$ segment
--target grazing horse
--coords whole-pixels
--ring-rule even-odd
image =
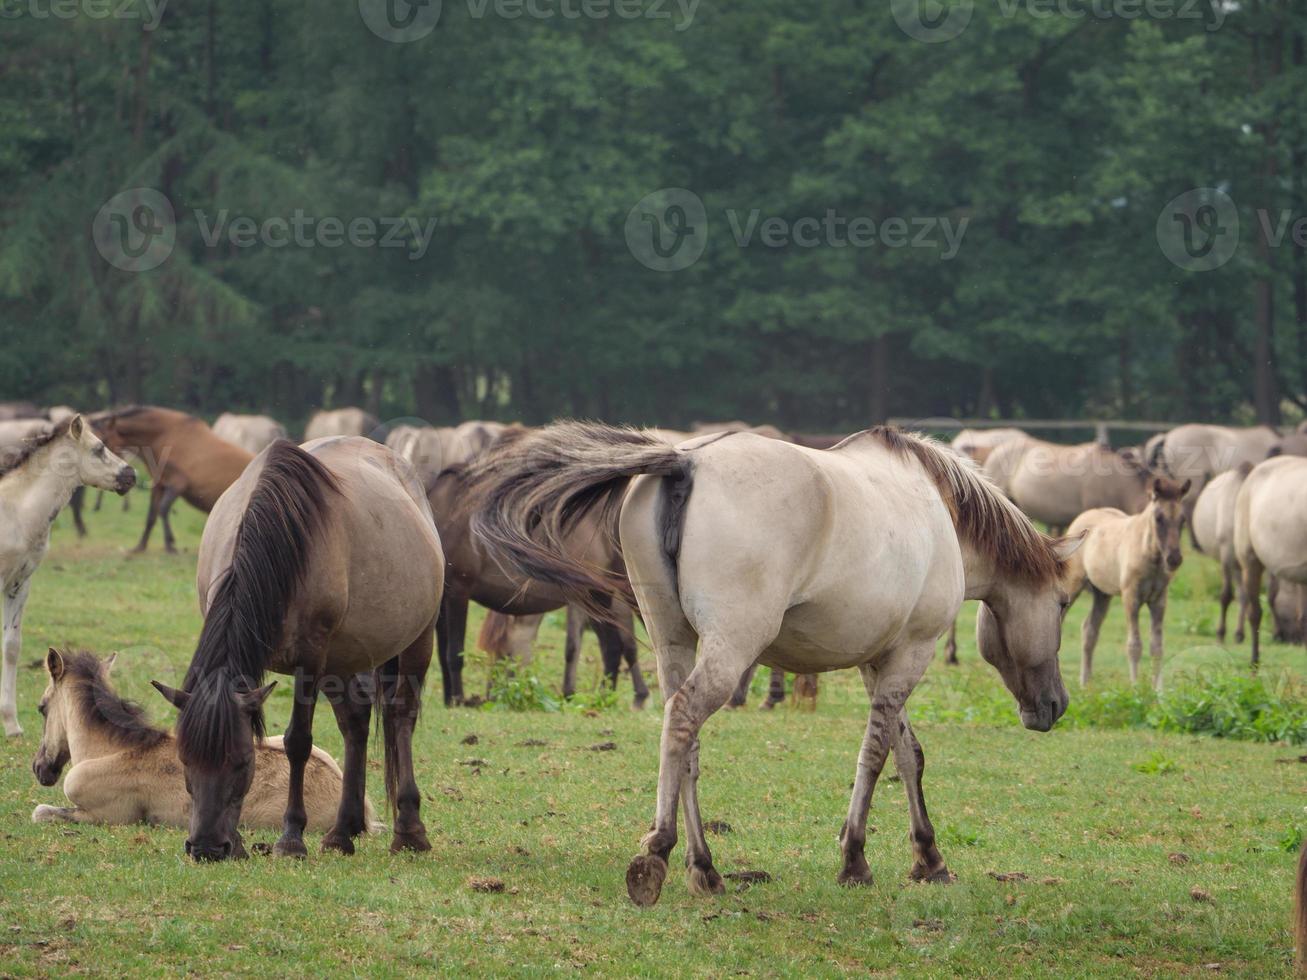
[[[260,687],[266,670],[294,675],[291,715],[284,742],[289,765],[288,797],[277,855],[305,856],[304,773],[311,754],[313,713],[320,692],[332,705],[345,742],[344,787],[335,824],[323,840],[322,849],[353,853],[352,838],[364,829],[367,737],[373,697],[367,673],[376,669],[383,721],[386,795],[397,812],[391,850],[429,850],[413,768],[412,741],[442,588],[444,560],[426,499],[410,465],[384,447],[367,439],[336,437],[310,442],[302,448],[281,440],[262,452],[217,503],[206,525],[199,553],[197,587],[205,622],[181,691],[154,684],[178,709],[177,748],[192,799],[186,852],[201,861],[245,856],[236,823],[253,774],[255,739],[264,733],[262,705],[274,685]]]
[[[1123,454],[1096,443],[1065,446],[1031,438],[1008,440],[994,449],[984,464],[984,473],[1032,519],[1043,522],[1055,531],[1064,529],[1081,513],[1094,508],[1112,507],[1134,515],[1148,504],[1148,470],[1129,454]]]
[[[287,432],[284,426],[271,417],[264,415],[245,415],[229,413],[223,413],[215,421],[212,427],[214,435],[242,448],[252,454],[256,454],[277,440],[287,438]]]
[[[627,591],[627,579],[580,560],[564,546],[571,526],[620,506],[619,533],[633,591],[656,651],[665,705],[655,821],[627,872],[628,895],[639,906],[657,902],[677,835],[677,803],[684,803],[690,889],[699,894],[725,890],[708,850],[697,799],[699,731],[756,661],[802,674],[858,667],[872,703],[843,832],[841,883],[864,884],[872,879],[864,854],[867,812],[875,784],[891,748],[910,803],[914,880],[949,881],[921,793],[923,758],[903,706],[933,657],[935,642],[967,595],[985,602],[978,619],[978,645],[1015,695],[1026,727],[1048,731],[1068,705],[1057,658],[1066,599],[1060,583],[1065,559],[1079,542],[1052,542],[954,453],[926,439],[883,427],[856,434],[831,450],[817,451],[746,433],[712,436],[674,447],[637,431],[583,423],[561,423],[533,432],[516,445],[497,447],[475,463],[476,535],[525,576],[566,589],[595,615],[604,615],[603,598]]]
[[[568,604],[564,592],[548,583],[522,580],[488,555],[470,532],[473,499],[469,494],[467,463],[445,469],[430,487],[428,498],[448,561],[446,587],[437,632],[445,705],[461,704],[464,697],[462,677],[468,603],[474,601],[493,612],[510,616],[537,616]],[[642,707],[650,694],[638,664],[638,653],[634,635],[634,617],[629,606],[621,606],[593,622],[607,676],[614,687],[623,661],[629,666],[634,690],[634,707]],[[582,561],[593,563],[617,575],[624,574],[621,558],[610,533],[594,521],[585,521],[570,529],[568,546]],[[508,636],[515,636],[519,645],[530,624],[521,629],[510,623],[492,623],[491,630],[507,634],[503,640],[487,634],[488,645],[507,651],[512,647]],[[575,668],[579,647],[569,645],[564,682],[564,697],[571,697],[575,691]],[[510,444],[521,440],[522,429],[506,441]]]
[[[1216,636],[1224,644],[1227,631],[1227,616],[1230,603],[1238,595],[1238,621],[1234,635],[1235,643],[1242,643],[1244,639],[1246,614],[1246,599],[1243,593],[1238,561],[1234,547],[1234,526],[1235,504],[1239,490],[1252,467],[1246,463],[1239,467],[1217,475],[1207,483],[1196,499],[1191,519],[1191,533],[1198,550],[1219,561],[1222,572],[1222,587],[1220,595],[1220,613]]]
[[[1149,484],[1149,506],[1134,516],[1112,508],[1097,508],[1083,513],[1071,523],[1068,534],[1087,533],[1084,546],[1068,565],[1066,583],[1071,602],[1087,587],[1093,596],[1093,606],[1082,627],[1081,686],[1087,686],[1091,680],[1093,651],[1112,596],[1121,595],[1126,612],[1128,633],[1127,653],[1132,684],[1137,683],[1142,646],[1139,630],[1140,605],[1147,604],[1151,616],[1150,654],[1153,662],[1153,687],[1160,692],[1162,686],[1163,628],[1169,583],[1182,562],[1180,543],[1184,521],[1183,502],[1190,483],[1177,484],[1163,477],[1154,477]]]
[[[1277,577],[1271,575],[1268,579],[1267,597],[1274,621],[1273,639],[1278,642],[1291,643],[1307,643],[1307,587],[1296,582],[1282,581]]]
[[[156,519],[162,519],[166,552],[176,553],[175,540],[170,523],[170,509],[178,497],[205,513],[211,511],[219,498],[243,472],[253,457],[250,452],[217,436],[203,420],[179,411],[151,406],[135,406],[92,416],[91,425],[113,452],[142,457],[151,478],[150,499],[144,532],[133,552],[139,553],[146,549]]]
[[[71,766],[63,787],[72,807],[36,806],[32,822],[66,822],[109,824],[143,823],[182,828],[188,827],[190,805],[173,735],[147,722],[141,707],[118,696],[108,679],[116,654],[103,662],[86,652],[49,649],[46,660],[48,683],[39,708],[44,720],[43,738],[31,766],[40,785],[55,786],[65,766]],[[255,748],[254,778],[241,810],[240,824],[253,828],[280,828],[289,780],[289,763],[280,737],[267,739]],[[316,746],[305,770],[305,802],[310,830],[329,830],[341,797],[342,774],[334,759]],[[376,819],[369,802],[364,804],[368,832],[379,832],[385,828]]]
[[[306,427],[303,441],[306,443],[315,439],[331,436],[360,436],[384,442],[385,434],[378,419],[364,410],[356,407],[346,407],[341,409],[317,411],[310,419]]]
[[[3,597],[3,667],[0,671],[0,720],[8,737],[23,733],[17,717],[16,682],[21,643],[22,616],[30,591],[31,577],[49,550],[51,524],[79,486],[88,485],[125,494],[135,483],[135,471],[107,448],[78,414],[24,444],[19,451],[0,461],[0,591]]]
[[[1251,662],[1255,668],[1260,661],[1261,579],[1266,572],[1282,581],[1307,586],[1307,457],[1278,456],[1256,465],[1244,481],[1236,499],[1234,537],[1236,554],[1242,570],[1242,580],[1252,638]]]

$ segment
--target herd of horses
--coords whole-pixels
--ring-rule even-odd
[[[1257,663],[1261,579],[1271,576],[1272,605],[1301,636],[1307,580],[1307,426],[1297,433],[1185,425],[1133,449],[1053,445],[1014,429],[960,433],[951,448],[920,435],[880,426],[837,440],[802,440],[732,422],[681,433],[566,421],[538,428],[475,421],[453,428],[381,424],[357,408],[318,414],[297,446],[273,419],[224,415],[215,425],[171,409],[137,406],[85,416],[54,411],[0,459],[0,577],[4,590],[4,668],[0,712],[9,735],[20,732],[13,692],[23,605],[56,515],[81,485],[127,493],[139,462],[151,481],[142,550],[160,519],[166,548],[176,547],[168,516],[178,497],[209,514],[198,552],[197,588],[204,624],[181,686],[154,685],[178,710],[175,735],[153,727],[109,686],[107,666],[83,653],[50,650],[36,778],[50,786],[71,762],[65,786],[72,808],[39,807],[36,820],[104,820],[130,813],[187,827],[186,852],[199,861],[243,856],[240,826],[267,825],[271,798],[284,800],[277,855],[305,856],[304,829],[327,827],[322,848],[352,854],[357,835],[379,828],[365,796],[367,737],[374,709],[380,714],[393,850],[429,850],[413,763],[413,737],[430,660],[438,652],[446,704],[463,701],[463,644],[470,601],[500,616],[486,627],[504,649],[528,650],[541,615],[566,606],[573,623],[596,629],[610,682],[628,665],[638,707],[649,696],[637,663],[633,616],[641,616],[654,654],[664,713],[654,819],[625,875],[629,897],[640,906],[657,902],[682,830],[691,891],[722,892],[698,805],[700,727],[740,695],[757,666],[804,675],[857,667],[870,705],[840,843],[842,884],[872,880],[864,853],[870,800],[890,756],[908,795],[914,880],[951,881],[922,795],[923,754],[905,707],[965,599],[978,600],[977,648],[1014,696],[1024,726],[1047,732],[1069,704],[1057,659],[1065,610],[1085,590],[1094,602],[1084,625],[1081,682],[1090,683],[1093,649],[1111,598],[1120,595],[1127,614],[1132,678],[1140,659],[1139,610],[1151,610],[1153,681],[1160,685],[1166,592],[1182,556],[1182,527],[1225,571],[1221,623],[1236,586]],[[280,744],[263,739],[268,671],[292,677],[291,721]],[[312,748],[313,713],[320,698],[330,704],[346,745],[341,769]],[[105,801],[105,794],[146,793],[151,780],[172,785],[171,803]],[[573,690],[576,646],[569,637],[567,690]]]

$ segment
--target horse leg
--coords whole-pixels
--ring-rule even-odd
[[[922,786],[922,776],[924,772],[924,753],[910,725],[906,710],[900,711],[899,724],[893,734],[892,748],[896,770],[904,787],[908,800],[914,861],[910,874],[911,880],[938,883],[950,883],[955,879],[948,870],[936,846],[935,833],[926,808]]]
[[[133,553],[141,553],[145,551],[154,525],[159,513],[159,505],[165,488],[160,481],[155,481],[151,487],[145,527],[141,538],[137,546],[133,549]]]
[[[772,667],[770,671],[769,688],[767,697],[761,707],[769,711],[785,701],[785,671]]]
[[[1149,603],[1150,623],[1150,653],[1153,669],[1153,688],[1158,693],[1162,692],[1163,643],[1164,621],[1167,602],[1167,594],[1164,590],[1160,596]]]
[[[891,742],[900,723],[900,714],[908,696],[933,658],[935,644],[933,639],[930,643],[896,649],[888,655],[879,669],[864,664],[859,668],[872,705],[859,755],[855,780],[846,819],[839,837],[843,858],[843,866],[836,880],[843,885],[871,884],[872,875],[865,859],[866,822],[874,789],[891,746]]]
[[[296,668],[293,685],[293,705],[283,744],[289,764],[288,800],[284,816],[282,837],[274,845],[273,854],[283,857],[307,857],[307,852],[303,840],[303,832],[307,822],[304,800],[304,771],[312,750],[312,723],[317,698],[318,678],[301,668]]]
[[[582,610],[572,605],[568,605],[566,616],[566,634],[564,655],[565,656],[563,690],[564,699],[570,699],[575,696],[577,667],[582,646],[584,631],[588,618]]]
[[[176,554],[175,538],[170,523],[170,509],[179,495],[179,489],[167,485],[164,489],[160,502],[159,512],[163,527],[165,551],[171,554]]]
[[[421,692],[432,654],[433,627],[429,626],[390,664],[395,669],[382,699],[387,796],[396,810],[391,848],[392,853],[407,850],[428,852],[431,848],[420,814],[420,796],[413,769],[412,740],[421,700]]]
[[[87,532],[83,517],[83,511],[87,488],[83,485],[77,487],[71,496],[69,506],[76,532],[79,538],[86,538]]]
[[[1132,686],[1137,684],[1139,665],[1142,653],[1142,643],[1139,626],[1141,606],[1134,584],[1127,584],[1121,593],[1127,621],[1127,644],[1126,649]]]
[[[955,617],[950,626],[945,646],[946,664],[958,666],[959,662],[957,655],[957,618]]]
[[[92,510],[98,513],[101,509],[104,498],[104,490],[98,490]]]
[[[1267,576],[1266,589],[1267,605],[1271,615],[1271,622],[1273,627],[1272,642],[1284,642],[1286,638],[1281,623],[1281,617],[1278,612],[1277,605],[1280,588],[1279,578],[1273,574]]]
[[[616,627],[619,639],[621,655],[627,664],[633,687],[633,709],[639,710],[644,707],[649,697],[650,692],[639,665],[638,656],[638,645],[636,641],[634,628],[635,622],[634,612],[628,609],[621,622]]]
[[[0,720],[3,724],[6,737],[14,737],[21,735],[23,731],[19,723],[16,702],[16,685],[21,645],[21,632],[23,612],[30,590],[30,576],[7,587],[3,599],[3,628],[0,643],[3,659],[2,669],[0,669]]]
[[[728,707],[733,708],[743,707],[747,702],[750,686],[758,666],[755,662],[742,676],[736,689],[732,694],[728,702]]]
[[[461,705],[464,699],[462,677],[468,600],[446,594],[442,600],[441,610],[437,623],[437,637],[439,648],[439,657],[442,674],[442,687],[445,706]]]
[[[622,657],[620,647],[620,639],[615,628],[610,624],[596,622],[592,624],[600,648],[604,677],[610,689],[616,689],[621,667]]]
[[[1238,603],[1238,619],[1234,637],[1236,643],[1241,644],[1245,639],[1247,612],[1247,595],[1244,589],[1242,575],[1236,560],[1231,559],[1230,568],[1230,573],[1235,589],[1235,596]]]
[[[1230,565],[1222,561],[1222,585],[1219,599],[1220,605],[1220,612],[1216,635],[1219,643],[1224,644],[1227,631],[1227,620],[1228,608],[1234,597],[1233,574]]]
[[[367,758],[367,741],[374,694],[373,674],[357,674],[348,680],[342,693],[330,699],[345,745],[341,799],[335,824],[322,841],[322,851],[332,850],[344,854],[354,854],[353,839],[365,830],[365,793]]]
[[[1260,661],[1260,626],[1262,614],[1260,591],[1264,569],[1255,556],[1250,556],[1246,564],[1242,563],[1242,580],[1248,623],[1251,634],[1251,665],[1254,671],[1258,668]]]
[[[1091,586],[1092,602],[1091,610],[1082,625],[1082,659],[1080,681],[1082,687],[1087,687],[1091,681],[1093,655],[1098,639],[1101,626],[1110,606],[1111,596]]]

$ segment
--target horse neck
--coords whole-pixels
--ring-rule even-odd
[[[1008,588],[1004,576],[999,572],[993,559],[964,541],[962,545],[962,552],[965,584],[964,593],[966,599],[987,602],[999,599],[1007,594]]]
[[[37,450],[19,468],[0,479],[0,503],[8,504],[17,519],[16,523],[21,527],[48,527],[50,519],[69,502],[73,492],[80,483],[80,478],[74,473],[60,473],[61,468],[48,465],[50,454],[54,447],[53,443]]]
[[[1153,506],[1150,501],[1140,512],[1130,516],[1127,520],[1130,527],[1140,544],[1140,554],[1149,561],[1160,561],[1163,555],[1162,543],[1158,538]]]
[[[69,751],[69,765],[74,766],[80,762],[103,757],[118,751],[112,740],[83,717],[83,712],[79,703],[82,692],[70,690],[65,695],[69,699],[65,711],[65,728]]]

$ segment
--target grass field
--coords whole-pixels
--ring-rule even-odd
[[[179,506],[179,554],[125,555],[144,517],[140,495],[126,515],[114,500],[90,517],[91,537],[78,543],[64,515],[28,607],[19,695],[25,736],[0,743],[0,974],[347,974],[596,972],[659,975],[907,973],[926,975],[1287,975],[1291,889],[1307,776],[1296,747],[1076,724],[1042,736],[1022,730],[995,673],[976,657],[969,608],[960,632],[962,667],[935,664],[911,703],[927,759],[925,789],[945,859],[960,879],[952,886],[908,884],[907,814],[901,785],[883,779],[873,805],[867,857],[878,880],[868,889],[840,889],[837,841],[867,711],[855,674],[824,677],[817,711],[722,712],[704,730],[701,793],[706,818],[730,824],[711,840],[722,873],[763,869],[772,880],[710,901],[689,896],[677,862],[657,908],[639,911],[626,898],[623,873],[652,814],[660,711],[630,712],[626,681],[616,707],[550,713],[442,709],[436,669],[418,734],[418,776],[433,853],[391,857],[385,838],[365,840],[354,858],[313,856],[302,864],[263,857],[221,866],[195,866],[183,857],[180,830],[31,824],[34,805],[64,802],[61,790],[38,787],[28,768],[40,738],[41,657],[50,644],[120,652],[116,683],[163,721],[173,712],[147,685],[150,678],[179,682],[200,629],[192,578],[203,517]],[[1211,634],[1218,576],[1213,562],[1190,555],[1175,585],[1168,623],[1170,685],[1190,684],[1200,670],[1240,671],[1247,650],[1215,646]],[[1126,686],[1120,605],[1109,615],[1096,665],[1096,687]],[[561,683],[562,617],[552,617],[534,670],[548,686]],[[1064,673],[1075,701],[1082,598],[1065,624]],[[1266,647],[1264,677],[1307,669],[1302,648]],[[319,712],[316,739],[339,757],[341,744],[329,712]],[[271,728],[284,727],[290,701],[282,683],[270,703]],[[501,879],[503,893],[473,891],[473,876]],[[597,658],[591,640],[581,682],[597,683]],[[380,804],[380,768],[373,764],[369,795]],[[485,681],[480,664],[469,667],[471,691]]]

